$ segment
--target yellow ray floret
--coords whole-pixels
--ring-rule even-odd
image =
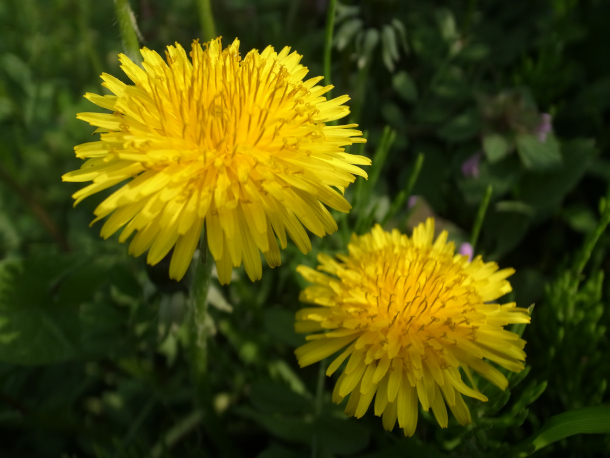
[[[343,349],[342,353],[328,366],[327,375],[331,375],[347,361],[333,392],[333,401],[337,403],[350,396],[344,413],[361,418],[373,402],[375,415],[381,416],[385,430],[393,430],[397,419],[406,436],[414,435],[418,416],[418,403],[427,412],[430,408],[441,427],[448,426],[447,406],[462,425],[471,423],[471,415],[461,395],[488,401],[472,382],[470,368],[503,390],[508,386],[507,378],[488,361],[515,372],[523,370],[525,341],[516,334],[503,329],[507,324],[531,322],[528,312],[512,303],[501,305],[493,302],[512,290],[506,278],[515,272],[512,268],[499,270],[497,264],[483,262],[479,255],[470,263],[467,256],[454,255],[454,243],[447,243],[447,233],[443,232],[434,242],[434,220],[429,219],[417,227],[410,238],[398,231],[386,232],[378,225],[369,233],[360,237],[353,234],[348,256],[339,256],[337,260],[323,254],[318,256],[318,271],[301,265],[298,270],[307,281],[314,283],[301,292],[300,301],[316,305],[300,310],[296,317],[296,332],[321,332],[307,336],[309,342],[295,351],[301,367],[315,363]],[[463,381],[460,367],[471,384]]]
[[[115,95],[103,96],[87,93],[86,99],[113,113],[79,113],[77,117],[97,127],[102,140],[75,146],[76,156],[86,160],[81,169],[63,175],[63,181],[94,182],[75,193],[76,204],[90,195],[127,181],[95,209],[96,221],[110,215],[100,233],[105,239],[123,227],[119,241],[124,241],[134,234],[129,251],[137,257],[147,251],[150,265],[159,262],[174,248],[169,275],[179,281],[187,270],[204,224],[211,253],[216,261],[220,281],[225,284],[230,281],[232,268],[244,264],[249,277],[254,281],[262,276],[261,250],[271,268],[280,264],[278,241],[283,249],[287,244],[286,232],[304,254],[312,248],[305,228],[319,237],[336,231],[338,226],[324,205],[346,213],[352,208],[337,189],[345,189],[358,175],[367,177],[359,165],[370,165],[370,159],[345,153],[345,146],[365,142],[355,125],[329,126],[324,124],[348,115],[345,95],[328,101],[324,96],[333,86],[317,86],[322,77],[303,80],[309,70],[298,63],[302,57],[286,47],[278,54],[269,46],[261,53],[253,49],[241,60],[238,39],[223,51],[219,38],[202,46],[195,40],[189,57],[180,45],[167,47],[165,62],[157,53],[146,48],[140,50],[144,59],[142,68],[120,54],[121,67],[134,84],[129,85],[108,74],[102,74],[103,85]]]

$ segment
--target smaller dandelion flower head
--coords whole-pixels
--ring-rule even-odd
[[[349,96],[327,100],[324,96],[333,86],[317,86],[322,77],[303,80],[309,70],[300,63],[301,56],[287,47],[278,53],[270,46],[261,53],[254,49],[241,59],[238,39],[223,50],[219,38],[202,46],[195,40],[189,56],[180,45],[167,47],[165,62],[156,52],[142,48],[142,68],[123,55],[119,56],[121,67],[134,84],[129,85],[108,74],[102,74],[103,83],[114,95],[85,94],[86,99],[113,113],[81,113],[76,117],[98,127],[101,140],[79,145],[75,148],[77,157],[87,160],[80,169],[63,175],[64,181],[93,182],[73,195],[77,202],[129,179],[95,209],[96,221],[109,216],[101,231],[105,239],[123,227],[119,240],[123,242],[136,232],[130,244],[130,253],[138,256],[148,251],[147,263],[156,264],[173,249],[169,277],[179,280],[186,272],[205,223],[209,248],[216,262],[220,283],[230,282],[232,268],[244,264],[249,277],[254,281],[262,276],[261,251],[272,268],[280,264],[279,245],[286,248],[286,232],[304,254],[312,249],[306,229],[321,237],[337,230],[336,223],[324,205],[346,213],[351,207],[341,193],[358,175],[367,176],[358,165],[370,165],[370,159],[345,153],[345,146],[365,142],[355,124],[332,126],[324,124],[346,116],[350,110],[344,105]]]
[[[300,265],[298,270],[312,285],[302,291],[300,300],[317,306],[299,310],[295,327],[298,332],[315,333],[306,337],[311,341],[295,351],[301,367],[315,363],[347,347],[328,367],[327,375],[331,375],[348,359],[334,389],[333,401],[338,403],[349,395],[345,414],[361,418],[374,400],[374,414],[382,417],[384,429],[393,430],[397,419],[406,436],[412,436],[416,428],[419,403],[425,411],[431,409],[441,428],[448,425],[447,405],[461,425],[471,423],[471,417],[462,395],[484,401],[488,399],[476,388],[471,369],[504,390],[508,383],[504,375],[486,360],[515,372],[523,370],[525,342],[517,335],[502,328],[507,324],[530,322],[526,309],[518,308],[512,303],[501,305],[493,301],[512,290],[507,278],[514,269],[498,269],[497,263],[484,263],[479,255],[470,263],[466,255],[454,254],[454,244],[447,242],[447,232],[442,232],[434,242],[434,222],[431,218],[414,229],[411,239],[398,231],[386,232],[379,226],[364,236],[352,236],[348,255],[339,255],[334,259],[324,254],[318,255],[318,270]],[[469,384],[462,379],[462,373],[466,375]]]

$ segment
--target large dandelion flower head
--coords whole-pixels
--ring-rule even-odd
[[[429,219],[417,227],[410,238],[398,231],[386,232],[378,225],[367,235],[352,237],[348,255],[339,255],[336,260],[324,254],[318,255],[318,270],[300,265],[298,270],[306,280],[314,284],[303,290],[300,300],[317,306],[300,310],[297,314],[296,331],[301,332],[319,332],[307,336],[310,342],[295,350],[300,366],[307,366],[347,347],[328,367],[327,375],[332,375],[347,359],[347,363],[334,388],[333,401],[338,403],[349,395],[345,413],[360,419],[374,400],[374,415],[381,416],[385,430],[393,430],[397,419],[406,436],[415,434],[419,403],[425,411],[431,409],[441,428],[448,425],[447,405],[461,425],[470,423],[471,417],[462,395],[484,401],[488,399],[477,389],[471,369],[502,389],[507,387],[507,378],[486,360],[515,372],[523,370],[525,343],[518,335],[502,328],[509,323],[529,323],[530,319],[526,309],[517,308],[513,302],[502,305],[493,302],[512,289],[507,279],[514,269],[498,269],[497,263],[484,263],[479,255],[470,263],[467,256],[454,253],[454,243],[447,243],[447,233],[443,232],[434,242],[434,221]]]
[[[123,55],[119,56],[121,67],[134,84],[126,84],[108,74],[102,74],[103,83],[114,95],[85,94],[87,99],[113,113],[80,113],[77,117],[96,127],[101,139],[75,147],[77,157],[87,159],[80,169],[63,175],[64,181],[93,182],[74,194],[76,204],[88,196],[129,179],[95,209],[96,221],[110,215],[100,231],[105,239],[123,227],[119,239],[122,243],[135,233],[128,249],[137,257],[148,250],[147,262],[154,265],[174,249],[170,266],[170,277],[181,279],[189,265],[204,225],[210,250],[215,260],[221,284],[230,282],[232,268],[244,264],[249,277],[254,280],[262,276],[261,250],[271,268],[280,264],[278,241],[283,249],[287,243],[286,231],[302,252],[309,252],[311,244],[305,228],[321,237],[338,229],[336,223],[324,205],[343,212],[351,210],[341,192],[359,175],[366,177],[366,173],[356,165],[370,165],[368,158],[345,153],[345,146],[364,141],[355,125],[329,126],[327,122],[344,117],[350,111],[344,104],[349,96],[327,100],[323,95],[333,87],[316,85],[323,77],[304,79],[309,70],[298,63],[302,57],[286,47],[278,54],[269,46],[261,53],[253,49],[241,60],[238,39],[223,50],[219,38],[202,46],[195,40],[189,56],[180,45],[168,46],[165,61],[155,52],[145,48],[140,51],[144,60],[141,68]]]

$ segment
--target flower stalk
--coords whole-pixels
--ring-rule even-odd
[[[207,318],[207,297],[210,285],[212,266],[214,261],[209,251],[208,245],[205,239],[205,231],[201,232],[199,257],[196,262],[195,273],[191,287],[190,296],[190,307],[189,326],[191,353],[191,361],[193,380],[196,390],[198,390],[206,376],[208,355],[207,354],[207,331],[208,327]]]
[[[217,36],[216,28],[211,6],[210,0],[197,0],[197,5],[199,13],[202,32],[204,41],[209,41],[215,39]]]
[[[133,61],[139,64],[142,60],[139,50],[139,43],[135,16],[131,8],[128,0],[114,0],[115,11],[119,25],[123,47],[127,56]]]

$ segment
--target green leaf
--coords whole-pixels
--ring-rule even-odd
[[[418,92],[416,87],[412,79],[408,73],[404,71],[400,71],[393,76],[392,80],[392,84],[398,95],[403,99],[408,102],[415,102],[418,97]]]
[[[527,456],[557,441],[571,436],[577,434],[605,434],[610,433],[610,406],[605,405],[585,408],[563,413],[552,417],[548,423],[537,433],[530,439],[526,443],[523,447],[530,449],[520,454],[520,456]]]
[[[445,140],[453,142],[459,142],[467,140],[475,136],[480,131],[481,125],[481,118],[478,110],[468,110],[450,120],[438,131],[438,135]]]
[[[394,103],[390,101],[384,103],[381,107],[381,113],[385,121],[389,124],[396,128],[403,128],[407,121],[400,108]]]
[[[595,215],[591,209],[580,204],[579,206],[572,206],[564,208],[561,214],[563,220],[575,231],[583,233],[589,233],[593,231],[597,225],[597,220]]]
[[[78,351],[78,308],[72,303],[67,304],[55,301],[53,296],[58,283],[69,267],[72,260],[65,258],[46,257],[21,260],[8,260],[0,263],[0,324],[0,360],[8,363],[30,365],[56,363],[74,358]]]
[[[358,59],[358,68],[361,69],[365,67],[371,61],[373,53],[379,41],[379,32],[375,29],[372,28],[367,30],[364,34],[362,49]]]
[[[0,263],[0,361],[14,364],[31,365],[52,364],[82,358],[98,357],[124,352],[127,334],[121,328],[126,320],[125,316],[109,304],[93,300],[108,277],[108,271],[114,267],[100,258],[94,261],[73,255],[35,256],[24,260],[6,260]]]
[[[347,20],[341,25],[336,33],[335,38],[335,44],[338,50],[341,51],[347,47],[354,37],[359,30],[361,30],[363,22],[360,18],[353,18],[348,20]]]
[[[396,18],[394,18],[391,22],[392,25],[400,37],[404,52],[407,53],[409,52],[408,44],[407,43],[407,34],[406,29],[403,23],[403,22]]]
[[[558,169],[551,171],[527,174],[522,180],[520,192],[521,196],[520,200],[529,205],[536,207],[540,216],[548,213],[560,205],[566,195],[580,180],[587,168],[589,162],[596,153],[596,149],[593,140],[585,139],[577,139],[563,144],[563,162]]]
[[[453,41],[457,36],[457,29],[454,14],[447,8],[441,7],[436,10],[436,20],[442,36],[446,41]]]
[[[395,33],[394,29],[388,25],[383,25],[381,34],[382,46],[382,59],[387,69],[391,72],[393,72],[395,67],[394,62],[399,60],[399,56]]]
[[[493,163],[498,161],[502,159],[509,153],[510,149],[510,144],[504,136],[497,134],[492,134],[484,136],[483,141],[483,148],[486,155],[489,161]]]
[[[553,134],[549,134],[544,142],[540,141],[537,136],[529,134],[521,134],[516,136],[517,149],[523,164],[528,169],[536,171],[544,171],[556,168],[561,165],[562,160],[559,143]]]

